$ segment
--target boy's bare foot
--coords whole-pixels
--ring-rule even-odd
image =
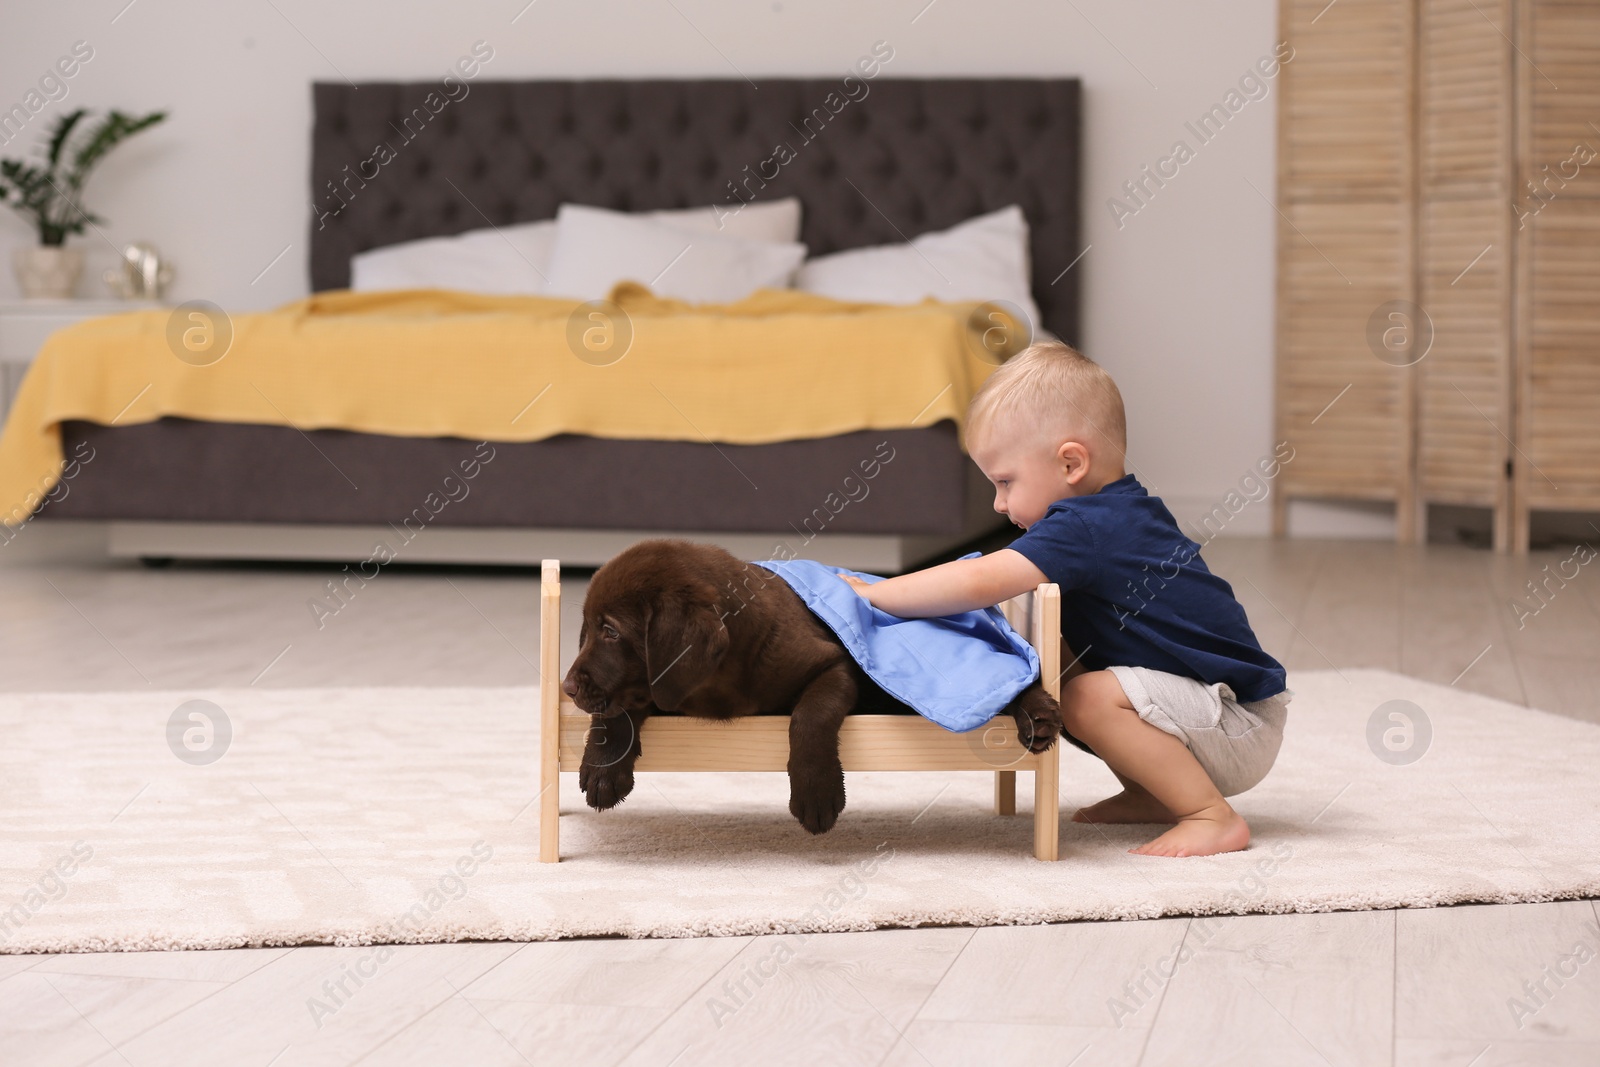
[[[1246,849],[1249,842],[1248,824],[1225,801],[1181,820],[1171,829],[1149,842],[1129,851],[1136,854],[1173,857],[1204,856]]]
[[[1085,823],[1174,823],[1179,818],[1152,796],[1143,790],[1126,789],[1121,793],[1080,809],[1073,815],[1071,821]]]

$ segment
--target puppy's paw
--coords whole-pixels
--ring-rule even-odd
[[[1010,707],[1017,726],[1019,743],[1031,753],[1040,753],[1049,749],[1063,731],[1063,726],[1059,704],[1036,683],[1023,692]]]
[[[579,784],[590,807],[602,811],[614,807],[629,795],[634,787],[633,767],[641,751],[638,742],[638,728],[629,716],[607,719],[593,716],[579,768]]]
[[[791,768],[791,814],[813,835],[826,832],[834,826],[846,803],[843,767],[836,762],[831,768],[823,768],[799,770]]]
[[[634,787],[634,775],[630,760],[625,765],[597,766],[581,763],[579,773],[579,784],[585,795],[586,804],[598,811],[604,811],[616,806],[630,794]]]

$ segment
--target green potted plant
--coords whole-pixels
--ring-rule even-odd
[[[59,117],[49,137],[44,166],[35,166],[13,159],[0,160],[0,199],[31,221],[38,233],[39,245],[14,250],[14,268],[24,295],[30,298],[70,298],[82,269],[82,249],[64,247],[66,238],[104,220],[86,211],[81,201],[82,189],[94,167],[122,140],[165,119],[167,112],[157,111],[139,118],[114,110],[96,124],[80,124],[89,111],[81,108]]]

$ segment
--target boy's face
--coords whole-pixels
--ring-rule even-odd
[[[1016,431],[986,427],[969,442],[970,456],[995,487],[994,510],[1026,530],[1042,518],[1052,503],[1076,494],[1076,487],[1086,472],[1086,456],[1082,445],[1066,441],[1055,451],[1035,437],[1019,435]],[[1062,448],[1072,452],[1067,457],[1061,454]]]

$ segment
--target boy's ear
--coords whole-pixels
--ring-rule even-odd
[[[1089,454],[1086,446],[1076,440],[1067,440],[1060,445],[1057,452],[1058,461],[1069,484],[1075,485],[1087,475],[1089,467]]]

